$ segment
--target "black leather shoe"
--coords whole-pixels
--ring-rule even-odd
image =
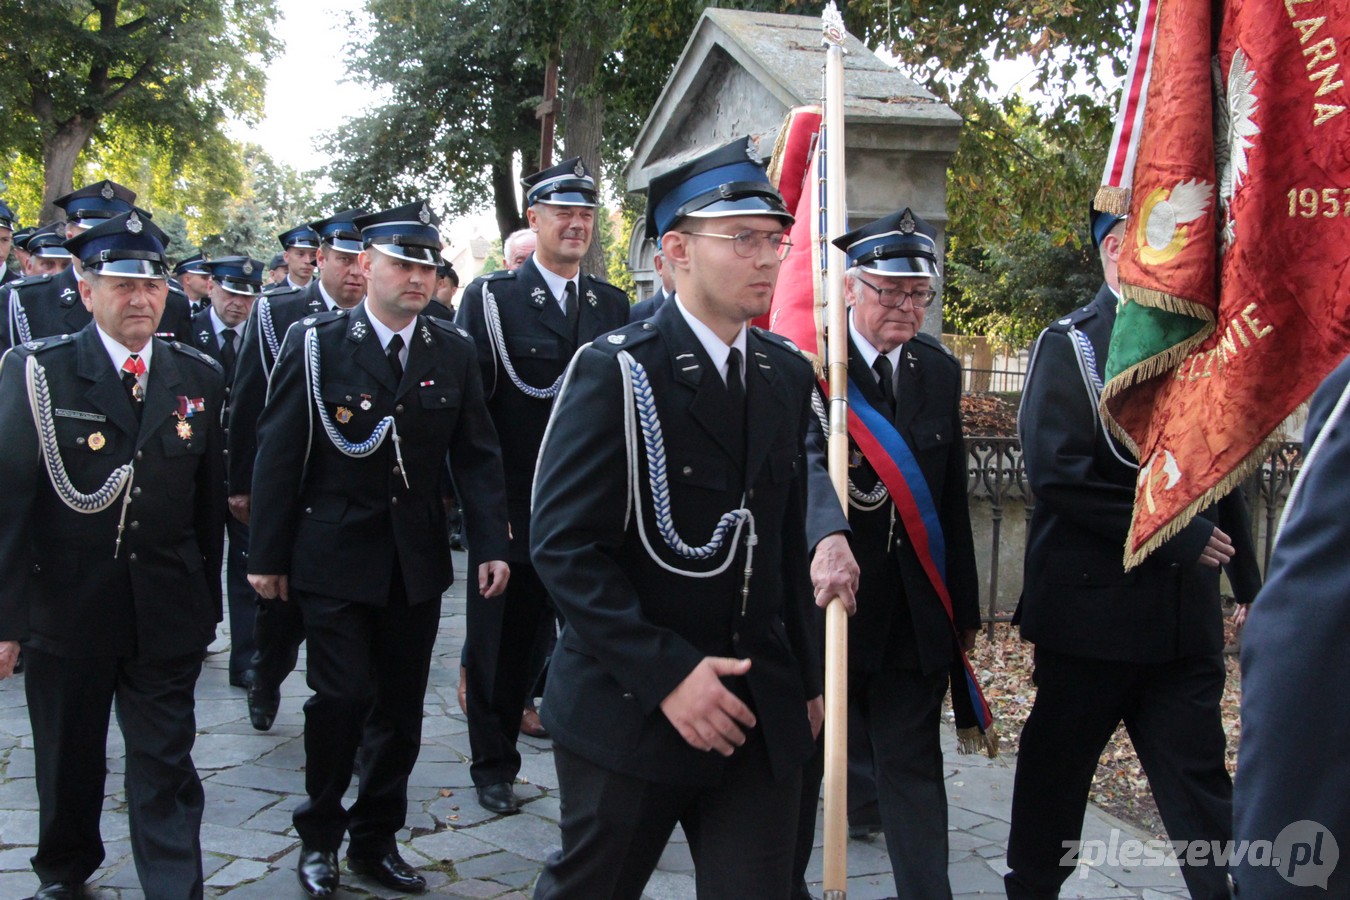
[[[512,784],[506,783],[496,783],[477,787],[478,803],[485,809],[491,812],[502,815],[511,815],[519,812],[519,803],[513,792]]]
[[[84,900],[87,894],[82,883],[70,882],[48,882],[42,884],[32,900]]]
[[[270,689],[255,677],[254,681],[248,688],[247,700],[250,720],[253,727],[260,731],[268,731],[272,726],[277,713],[280,699],[278,690]]]
[[[236,687],[247,688],[251,687],[256,678],[256,672],[252,669],[246,669],[237,676],[232,675],[229,680],[230,685]]]
[[[297,867],[297,877],[300,884],[309,897],[327,897],[333,895],[338,889],[340,877],[336,851],[325,851],[302,847]]]
[[[347,866],[353,873],[367,877],[390,889],[410,893],[423,893],[427,887],[427,881],[394,850],[382,856],[374,858],[347,856]]]

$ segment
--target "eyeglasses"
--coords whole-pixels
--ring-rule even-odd
[[[786,233],[749,230],[732,235],[697,232],[679,232],[686,235],[712,237],[733,241],[734,253],[743,258],[754,258],[760,255],[762,248],[767,245],[780,261],[785,259],[793,245]]]
[[[865,285],[877,294],[879,303],[884,307],[894,309],[903,307],[907,300],[914,309],[925,309],[929,307],[937,296],[937,291],[930,289],[923,289],[912,291],[906,291],[900,288],[881,288],[858,276],[858,281]]]

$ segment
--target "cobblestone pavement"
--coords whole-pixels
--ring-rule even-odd
[[[457,584],[447,595],[425,706],[424,744],[411,780],[408,826],[400,835],[402,854],[429,879],[428,898],[528,898],[543,860],[559,846],[557,785],[549,742],[522,737],[523,769],[515,792],[525,802],[523,815],[496,818],[476,805],[468,770],[469,747],[466,724],[456,702],[458,655],[465,630],[463,591]],[[308,693],[301,668],[284,683],[281,711],[270,733],[255,732],[248,722],[243,691],[227,685],[227,635],[214,642],[197,690],[198,738],[193,756],[204,780],[207,800],[202,837],[208,897],[253,900],[304,898],[293,873],[299,846],[290,818],[303,790],[302,704]],[[950,878],[956,898],[1001,897],[1014,760],[959,756],[949,735],[945,736],[950,812]],[[31,736],[20,675],[0,684],[0,898],[28,898],[38,885],[29,867],[38,829]],[[124,746],[115,726],[108,740],[108,790],[102,822],[106,865],[94,876],[92,895],[100,900],[143,899],[131,857],[123,786]],[[1080,868],[1067,884],[1062,897],[1162,899],[1186,894],[1176,866],[1124,868],[1104,865]],[[883,839],[849,842],[848,900],[877,900],[895,895]],[[690,856],[678,830],[646,890],[649,900],[684,900],[695,897]],[[401,896],[345,871],[340,898]],[[1134,838],[1137,833],[1093,808],[1083,836],[1109,841],[1113,827]],[[819,895],[821,838],[807,878]],[[457,571],[464,572],[464,555],[457,554]]]

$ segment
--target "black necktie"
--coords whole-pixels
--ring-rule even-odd
[[[877,375],[881,394],[891,416],[893,419],[896,409],[896,401],[894,387],[894,377],[892,363],[886,355],[882,354],[877,356],[873,368]]]
[[[405,343],[400,334],[394,334],[386,346],[385,351],[396,382],[401,382],[404,370],[400,355]]]
[[[741,365],[742,355],[738,348],[730,348],[728,359],[726,383],[728,395],[734,409],[743,412],[745,403],[745,390],[742,376]]]
[[[239,334],[232,328],[223,329],[221,334],[223,341],[221,348],[221,360],[227,379],[232,373],[237,358]]]
[[[575,345],[578,336],[579,318],[579,310],[576,286],[574,282],[568,281],[565,286],[564,299],[564,312],[571,328],[572,339]]]

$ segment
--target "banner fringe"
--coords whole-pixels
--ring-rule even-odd
[[[1093,204],[1099,211],[1121,217],[1128,216],[1130,203],[1130,188],[1111,185],[1101,185],[1096,193]]]
[[[1000,741],[996,726],[992,724],[986,732],[981,732],[978,726],[957,729],[958,753],[962,755],[976,755],[983,752],[988,758],[993,759],[998,756]]]
[[[1170,294],[1159,290],[1122,282],[1121,291],[1126,300],[1146,307],[1160,309],[1164,311],[1201,320],[1213,325],[1216,319],[1215,311],[1200,303]]]
[[[1151,553],[1186,527],[1197,513],[1227,495],[1249,477],[1274,451],[1280,443],[1278,439],[1268,436],[1231,471],[1189,504],[1160,530],[1135,550],[1130,550],[1136,526],[1137,506],[1132,516],[1124,557],[1124,568],[1127,572],[1144,561]]]
[[[1126,389],[1153,378],[1165,375],[1172,370],[1197,346],[1209,337],[1216,327],[1212,313],[1206,312],[1205,320],[1196,334],[1177,344],[1124,370],[1104,385],[1099,402],[1099,413],[1113,435],[1125,445],[1138,460],[1140,456],[1138,445],[1118,422],[1109,407],[1109,402]]]

